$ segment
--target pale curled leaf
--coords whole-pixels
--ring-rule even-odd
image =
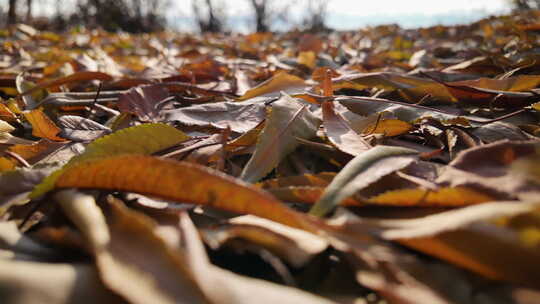
[[[44,263],[13,261],[0,259],[0,287],[3,303],[17,304],[36,303],[75,304],[110,303],[124,303],[124,300],[114,294],[104,286],[101,282],[97,273],[93,266],[84,264]]]
[[[205,251],[204,246],[194,225],[186,213],[182,213],[180,223],[182,238],[185,244],[185,252],[188,263],[199,285],[204,292],[213,303],[234,303],[247,304],[253,302],[253,295],[257,295],[257,302],[263,304],[284,303],[305,303],[328,304],[333,302],[298,289],[271,283],[267,281],[250,278],[238,275],[232,272],[224,270],[214,266],[210,263]]]
[[[322,106],[323,114],[323,124],[326,135],[332,144],[333,144],[339,149],[347,153],[355,156],[370,149],[371,145],[367,141],[362,138],[362,136],[354,131],[349,124],[340,114],[335,111],[333,101],[324,102]]]
[[[8,133],[15,130],[15,128],[8,123],[3,120],[0,120],[0,134],[4,133]]]
[[[292,265],[296,267],[302,267],[316,255],[320,253],[326,249],[328,245],[324,239],[308,232],[286,226],[275,222],[251,215],[247,215],[230,219],[227,224],[202,230],[202,236],[205,242],[216,249],[231,240],[238,239],[242,239],[267,249],[284,259]]]
[[[326,189],[323,195],[310,211],[312,215],[322,216],[341,203],[346,198],[351,196],[358,191],[386,175],[396,171],[402,169],[412,163],[415,159],[416,151],[404,148],[385,146],[377,146],[354,158],[339,172]]]
[[[107,217],[97,205],[93,197],[73,190],[62,190],[55,195],[55,199],[59,202],[65,213],[83,234],[87,240],[96,259],[96,263],[102,280],[107,287],[121,295],[132,303],[147,303],[156,301],[160,303],[207,303],[193,282],[181,257],[172,250],[153,232],[154,224],[147,218],[122,206],[117,202],[111,202],[111,209]],[[137,238],[132,237],[137,234]]]
[[[107,127],[92,120],[78,116],[70,115],[65,115],[58,118],[58,123],[62,130],[59,135],[64,138],[74,141],[89,141],[94,140],[100,137],[108,134],[112,132],[110,128]]]
[[[308,139],[315,136],[320,122],[308,109],[300,105],[299,102],[285,94],[278,100],[272,104],[272,109],[267,119],[263,130],[260,135],[254,153],[242,172],[241,179],[250,182],[254,182],[259,180],[275,168],[284,157],[296,149],[299,145],[297,138]]]

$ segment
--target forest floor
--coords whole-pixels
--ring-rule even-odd
[[[540,12],[531,12],[485,19],[468,25],[405,29],[390,25],[345,32],[315,33],[258,33],[247,35],[158,33],[134,35],[79,28],[63,33],[40,31],[24,24],[0,31],[0,292],[2,303],[518,303],[540,303],[540,63]]]

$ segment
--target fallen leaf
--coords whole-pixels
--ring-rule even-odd
[[[153,232],[154,224],[147,218],[116,203],[110,204],[110,212],[107,218],[96,203],[93,197],[73,190],[63,190],[55,194],[55,198],[63,209],[65,213],[83,234],[91,246],[101,278],[106,286],[121,295],[132,303],[146,303],[157,300],[161,303],[203,303],[207,302],[195,284],[181,256],[168,247],[165,242]],[[134,242],[133,234],[138,236]],[[138,288],[133,288],[134,283]]]
[[[240,239],[244,240],[252,244],[256,244],[267,249],[282,258],[295,267],[301,267],[306,265],[313,257],[326,249],[328,245],[326,241],[320,237],[302,230],[296,229],[271,221],[250,215],[246,215],[229,220],[228,224],[201,230],[202,239],[213,248],[216,249],[224,245],[231,240]]]
[[[211,169],[186,162],[177,162],[170,160],[164,160],[148,156],[136,155],[121,155],[113,157],[78,162],[62,170],[54,185],[57,188],[93,188],[117,190],[136,192],[175,201],[206,205],[220,209],[242,214],[252,214],[294,227],[309,229],[309,223],[304,216],[283,205],[269,194],[255,187]],[[138,176],[145,176],[144,180],[139,179]]]
[[[377,146],[354,158],[339,172],[326,189],[324,193],[317,203],[311,208],[310,214],[318,216],[323,216],[341,203],[345,198],[349,197],[366,186],[376,181],[383,176],[404,168],[415,160],[416,151],[410,149],[386,146]]]
[[[111,129],[96,122],[92,120],[78,116],[65,115],[58,118],[58,123],[62,130],[59,135],[64,138],[74,141],[91,141],[103,136],[112,133]]]
[[[296,138],[308,139],[315,136],[318,126],[320,122],[307,108],[291,97],[285,95],[272,104],[271,112],[266,120],[264,127],[260,135],[254,152],[251,158],[244,168],[240,177],[242,179],[249,182],[255,182],[262,178],[274,168],[288,154],[295,150],[299,145]]]
[[[344,118],[340,114],[336,113],[333,102],[329,101],[323,103],[322,107],[323,113],[323,122],[325,133],[332,144],[342,151],[355,156],[360,154],[370,149],[371,145],[359,134],[355,132]]]
[[[238,98],[239,101],[243,101],[249,99],[260,96],[267,96],[272,95],[279,94],[280,91],[296,89],[301,88],[302,90],[305,86],[304,80],[296,76],[289,74],[285,72],[280,72],[273,77],[253,88],[249,90],[242,96]]]
[[[202,127],[211,127],[220,129],[224,129],[228,126],[235,132],[241,133],[246,132],[255,127],[265,118],[265,107],[263,102],[256,101],[254,102],[225,102],[197,105],[171,110],[165,110],[163,113],[166,121],[176,121],[184,125]]]
[[[145,85],[141,86],[135,87],[125,93],[120,95],[118,99],[118,109],[122,112],[130,113],[136,115],[142,122],[156,122],[160,120],[161,112],[160,114],[159,104],[165,100],[169,95],[168,90],[164,87],[160,85]]]
[[[61,130],[43,111],[43,110],[38,108],[28,112],[24,113],[25,118],[29,121],[32,126],[32,134],[37,137],[45,138],[54,141],[63,141],[67,140],[58,136]]]
[[[43,182],[36,186],[32,192],[31,197],[34,198],[38,197],[53,189],[56,180],[64,169],[81,162],[114,156],[128,154],[151,154],[172,146],[190,138],[182,132],[170,126],[162,124],[144,124],[137,126],[121,130],[109,135],[101,138],[88,145],[84,153],[71,159],[63,168],[55,172],[46,178]]]

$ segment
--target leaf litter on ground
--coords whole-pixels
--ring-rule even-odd
[[[0,32],[0,295],[5,303],[253,303],[364,303],[382,300],[390,303],[539,303],[540,213],[540,139],[539,102],[540,70],[534,50],[538,48],[540,13],[533,11],[481,20],[464,26],[441,26],[413,30],[392,26],[379,26],[355,31],[306,34],[299,32],[191,36],[169,32],[151,33],[153,44],[143,35],[115,34],[81,28],[76,32],[52,33],[19,26]],[[34,35],[18,35],[21,29]]]

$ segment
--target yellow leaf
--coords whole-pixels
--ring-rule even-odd
[[[363,130],[363,133],[372,134],[383,134],[387,137],[400,135],[406,133],[412,129],[412,125],[406,122],[402,121],[398,119],[384,119],[370,125]]]
[[[0,172],[10,171],[14,169],[15,169],[15,165],[12,161],[5,157],[0,157]]]
[[[285,72],[281,72],[276,75],[253,88],[249,90],[242,96],[237,99],[240,101],[242,101],[259,96],[271,93],[278,93],[282,90],[292,88],[305,86],[304,80],[296,76],[289,74]]]
[[[537,103],[532,104],[532,108],[535,110],[540,112],[540,102],[535,102]]]
[[[300,52],[297,59],[299,64],[305,65],[311,69],[313,69],[316,65],[317,56],[316,55],[313,51],[306,51],[304,52]]]
[[[8,106],[2,103],[0,103],[0,119],[4,120],[11,121],[15,120],[16,118],[15,114],[10,110]]]
[[[44,113],[42,109],[35,109],[31,111],[24,113],[25,118],[29,121],[32,126],[32,135],[39,137],[44,138],[55,141],[64,141],[66,140],[56,135],[61,132],[61,129],[55,125],[53,121]]]

